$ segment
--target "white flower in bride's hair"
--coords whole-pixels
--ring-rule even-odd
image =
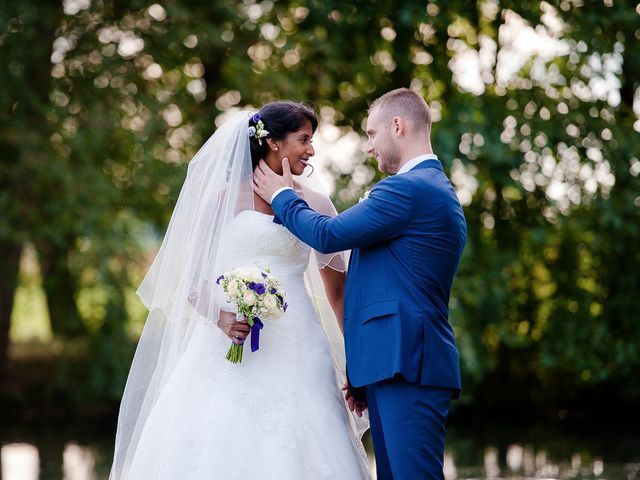
[[[249,137],[253,137],[256,138],[259,144],[262,145],[261,139],[266,137],[269,135],[269,131],[267,131],[264,124],[260,113],[255,113],[257,114],[252,115],[250,119],[256,125],[248,127],[248,133]]]

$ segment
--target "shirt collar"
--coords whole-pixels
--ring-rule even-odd
[[[401,167],[397,173],[397,175],[405,173],[409,171],[424,161],[429,160],[438,160],[437,155],[433,154],[425,154],[414,158],[408,161]]]

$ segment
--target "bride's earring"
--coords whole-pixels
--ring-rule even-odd
[[[310,173],[306,176],[309,177],[313,174],[315,169],[313,165],[310,164],[306,165],[312,169]]]

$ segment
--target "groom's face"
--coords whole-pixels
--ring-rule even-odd
[[[384,173],[394,174],[398,171],[401,159],[400,151],[396,140],[392,134],[393,121],[381,111],[379,106],[370,111],[367,121],[366,132],[368,137],[367,146],[367,153],[375,157],[378,163],[378,169]]]

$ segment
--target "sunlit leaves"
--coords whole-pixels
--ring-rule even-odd
[[[309,101],[315,105],[325,126],[317,136],[336,182],[334,198],[341,209],[353,204],[380,175],[361,149],[362,126],[370,100],[390,89],[406,85],[421,93],[431,106],[434,125],[432,141],[465,208],[470,236],[452,301],[452,320],[459,336],[465,376],[469,384],[485,381],[510,354],[543,380],[562,370],[577,382],[595,382],[624,370],[623,361],[637,367],[640,361],[630,353],[640,342],[625,319],[634,318],[633,292],[638,292],[638,253],[628,248],[640,240],[639,66],[637,2],[524,2],[485,0],[479,2],[303,1],[125,2],[67,0],[39,17],[35,2],[22,2],[19,14],[3,11],[0,36],[8,67],[0,73],[0,99],[5,161],[1,185],[20,185],[0,195],[8,220],[0,219],[0,230],[21,239],[34,235],[68,243],[74,274],[86,281],[81,308],[95,329],[115,310],[106,303],[124,301],[117,282],[136,283],[144,268],[138,264],[124,281],[121,247],[130,261],[149,247],[150,234],[121,227],[138,221],[159,233],[165,226],[185,171],[184,166],[226,112],[280,98]],[[112,283],[108,299],[91,293],[98,283]],[[615,361],[605,359],[611,344]],[[48,20],[48,31],[37,21]]]

